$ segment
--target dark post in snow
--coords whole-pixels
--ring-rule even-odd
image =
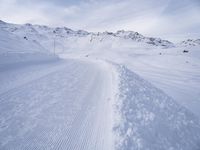
[[[54,38],[54,56],[55,54],[55,36]]]
[[[53,44],[54,48],[54,56],[55,54],[55,39],[56,35],[54,35],[54,40]],[[54,29],[53,33],[55,34],[56,32]]]

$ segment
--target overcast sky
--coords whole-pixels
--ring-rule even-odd
[[[181,38],[200,38],[200,0],[0,0],[0,19],[7,22],[16,23],[20,24],[24,23],[43,24],[53,26],[65,26],[74,29],[82,29],[90,31],[114,31],[123,29],[137,31],[145,35],[154,36],[175,40]]]

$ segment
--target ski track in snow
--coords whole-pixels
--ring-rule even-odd
[[[32,69],[32,72],[27,72],[28,68],[23,71],[23,69],[16,73],[16,80],[12,80],[12,85],[9,80],[15,73],[13,72],[5,73],[5,75],[10,73],[12,75],[4,76],[4,84],[1,85],[0,104],[0,108],[1,112],[0,117],[0,148],[5,150],[10,149],[22,150],[25,149],[49,149],[90,150],[88,149],[94,150],[113,149],[112,138],[112,99],[111,95],[112,77],[109,71],[105,71],[104,68],[95,64],[78,61],[69,61],[71,62],[57,64],[52,67],[48,66],[34,66],[38,69]],[[23,84],[19,84],[19,80],[23,82]],[[6,88],[6,81],[9,83]]]
[[[110,150],[114,149],[125,150],[162,150],[189,150],[198,150],[200,147],[200,123],[198,118],[185,108],[180,105],[160,90],[156,88],[136,74],[129,70],[124,66],[113,64],[109,61],[89,59],[68,59],[65,61],[58,61],[39,64],[34,64],[24,67],[19,67],[13,70],[3,70],[0,75],[0,108],[1,112],[0,117],[0,149],[6,150],[10,149],[19,150],[35,149],[72,150]]]

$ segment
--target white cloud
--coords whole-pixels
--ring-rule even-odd
[[[199,20],[200,12],[200,2],[197,0],[128,0],[121,1],[119,0],[79,0],[75,1],[71,0],[67,1],[63,0],[59,0],[55,1],[51,0],[29,0],[25,1],[19,0],[0,0],[0,19],[10,22],[19,23],[26,23],[28,22],[40,24],[44,24],[54,26],[66,26],[75,29],[83,29],[91,31],[103,31],[108,30],[114,31],[120,29],[132,30],[140,32],[147,35],[165,37],[169,37],[175,35],[188,35],[192,36],[193,33],[200,35],[200,18]]]

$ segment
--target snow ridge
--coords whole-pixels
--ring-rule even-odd
[[[141,150],[188,150],[195,150],[200,149],[200,123],[198,119],[191,113],[186,109],[176,103],[175,101],[160,90],[154,87],[149,83],[144,80],[134,73],[129,70],[123,66],[119,66],[118,69],[120,76],[119,91],[120,91],[118,104],[116,108],[118,109],[121,119],[120,123],[116,125],[115,130],[119,137],[119,141],[116,142],[118,150],[130,150],[134,149]]]
[[[131,39],[135,41],[142,42],[144,42],[151,45],[164,47],[167,48],[176,46],[171,42],[166,40],[159,39],[161,38],[146,37],[138,33],[139,32],[129,31],[120,30],[116,32],[115,35],[125,39]]]
[[[64,27],[60,27],[52,28],[47,26],[37,25],[33,25],[28,23],[24,25],[9,24],[9,23],[0,22],[0,28],[2,28],[23,38],[26,36],[28,40],[29,39],[37,41],[46,40],[50,40],[55,37],[64,39],[65,40],[70,40],[67,38],[76,38],[75,41],[79,40],[81,38],[85,38],[88,42],[92,42],[91,38],[90,37],[98,39],[97,37],[101,37],[99,38],[99,42],[102,42],[102,39],[106,39],[106,37],[110,37],[114,39],[130,40],[133,42],[142,42],[148,45],[157,46],[164,48],[167,48],[174,47],[174,45],[172,42],[158,38],[146,37],[142,35],[137,32],[120,30],[115,33],[111,32],[107,32],[98,33],[88,32],[83,30],[79,30],[75,31],[71,29]],[[43,46],[46,47],[46,45]]]

